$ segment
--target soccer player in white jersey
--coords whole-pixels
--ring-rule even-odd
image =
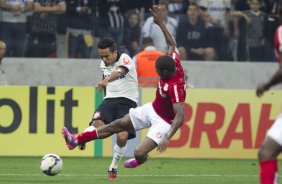
[[[110,136],[115,133],[127,130],[136,131],[146,128],[150,128],[146,137],[143,141],[136,149],[134,153],[134,158],[127,160],[124,164],[125,167],[130,168],[134,168],[142,164],[147,161],[149,152],[156,148],[160,152],[166,151],[169,141],[176,132],[183,122],[184,118],[184,104],[186,96],[185,85],[185,78],[183,69],[181,65],[179,53],[177,49],[175,40],[168,30],[161,18],[162,14],[158,6],[154,6],[151,11],[154,17],[154,21],[161,29],[169,46],[169,55],[160,56],[156,61],[156,70],[160,78],[159,84],[156,90],[156,97],[154,101],[139,107],[130,109],[129,114],[123,118],[116,120],[108,125],[102,126],[96,129],[93,125],[89,127],[83,132],[77,136],[70,134],[66,127],[62,128],[62,132],[69,149],[73,149],[79,145],[95,139],[102,139]]]
[[[258,158],[260,163],[260,184],[277,184],[279,176],[278,167],[278,162],[277,157],[282,151],[282,111],[268,131],[264,141],[260,147],[258,154]],[[266,82],[261,84],[257,87],[256,92],[257,96],[260,97],[264,94],[264,92],[268,90],[272,87],[282,82],[282,67],[281,63],[282,49],[282,24],[277,29],[275,36],[275,50],[277,58],[279,64],[279,68],[270,79]],[[280,17],[282,17],[282,10],[280,7]]]
[[[98,88],[105,89],[105,96],[103,101],[96,110],[89,125],[91,125],[97,128],[103,125],[108,124],[112,122],[117,119],[124,117],[128,113],[130,108],[134,108],[137,107],[138,93],[138,87],[137,74],[134,62],[132,60],[127,54],[123,53],[119,53],[118,48],[116,42],[112,38],[106,37],[107,38],[102,38],[98,44],[98,52],[102,59],[100,66],[103,73],[103,80],[99,83]],[[108,170],[108,180],[117,180],[117,170],[118,164],[122,157],[126,149],[127,140],[130,139],[135,138],[135,131],[125,131],[117,133],[117,142],[114,147],[113,158],[112,162]],[[84,149],[84,144],[82,144],[80,148]]]

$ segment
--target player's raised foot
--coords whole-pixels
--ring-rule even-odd
[[[129,168],[134,168],[139,166],[139,165],[136,159],[134,158],[130,159],[129,159],[124,162],[124,167]]]
[[[108,180],[111,181],[116,181],[117,179],[117,169],[112,168],[111,170],[108,170]]]
[[[77,145],[78,147],[78,143],[76,137],[69,132],[66,127],[63,127],[62,130],[62,134],[64,138],[69,150],[73,150]]]

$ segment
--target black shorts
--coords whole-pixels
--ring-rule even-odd
[[[137,103],[129,99],[121,97],[122,98],[107,98],[103,100],[103,101],[96,110],[92,118],[92,122],[94,120],[101,120],[106,124],[108,124],[114,121],[114,120],[122,118],[129,113],[129,109],[131,108],[135,108],[137,107]],[[128,139],[131,139],[136,137],[135,132],[131,132],[130,130]]]

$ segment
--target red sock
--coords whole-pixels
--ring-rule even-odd
[[[97,130],[94,126],[90,126],[92,127],[87,128],[84,132],[78,135],[77,138],[78,144],[83,144],[90,141],[98,138]]]
[[[278,183],[278,167],[277,160],[267,160],[265,161],[261,161],[260,164],[260,183],[263,184],[273,184]]]

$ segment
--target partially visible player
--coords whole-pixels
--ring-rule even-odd
[[[168,145],[169,141],[179,128],[183,122],[184,118],[184,104],[186,96],[185,85],[185,78],[183,69],[181,65],[180,58],[176,45],[175,39],[173,37],[166,27],[161,18],[161,12],[157,5],[152,7],[151,12],[153,14],[155,23],[159,26],[165,36],[166,41],[169,46],[169,55],[160,56],[157,60],[155,67],[160,79],[156,93],[156,97],[153,102],[134,109],[130,109],[129,114],[124,117],[124,118],[116,120],[108,125],[99,127],[97,129],[93,126],[88,127],[85,131],[76,137],[69,133],[65,127],[61,130],[69,149],[73,149],[78,146],[94,139],[102,139],[111,136],[112,134],[126,130],[137,131],[146,128],[150,128],[146,137],[140,145],[135,149],[134,158],[127,160],[124,164],[125,167],[132,168],[139,166],[148,160],[148,153],[157,147],[157,151],[161,152],[165,151]]]
[[[274,123],[268,131],[265,139],[260,147],[258,155],[259,160],[260,164],[260,178],[261,184],[271,184],[278,183],[278,163],[277,158],[280,153],[281,153],[282,149],[282,113],[280,113],[280,114],[277,118]],[[279,69],[278,69],[268,82],[261,84],[257,87],[256,93],[258,97],[261,97],[264,93],[264,92],[268,90],[273,86],[277,84],[282,82],[282,66],[280,65]]]
[[[277,159],[278,155],[282,152],[282,112],[281,112],[271,127],[268,131],[265,139],[259,149],[258,157],[260,164],[260,184],[274,184],[278,183],[279,174],[278,171],[278,163]],[[272,87],[282,82],[282,67],[281,63],[282,55],[282,24],[277,29],[275,36],[275,50],[277,59],[280,64],[279,68],[270,79],[266,82],[261,84],[257,87],[256,92],[257,96],[260,97],[264,94],[264,92],[268,90]],[[280,11],[280,18],[282,12],[282,8]]]
[[[1,63],[1,62],[4,57],[6,52],[6,47],[7,49],[5,42],[1,41],[0,42],[0,65]]]
[[[274,48],[276,49],[274,49],[277,60],[277,61],[281,66],[281,60],[282,44],[282,25],[280,25],[276,30],[274,38]],[[282,9],[281,11],[281,18],[282,16]]]
[[[4,69],[2,67],[2,59],[4,58],[6,51],[7,46],[6,46],[5,42],[1,41],[0,42],[0,85],[6,85],[8,84],[4,73],[5,73]]]

